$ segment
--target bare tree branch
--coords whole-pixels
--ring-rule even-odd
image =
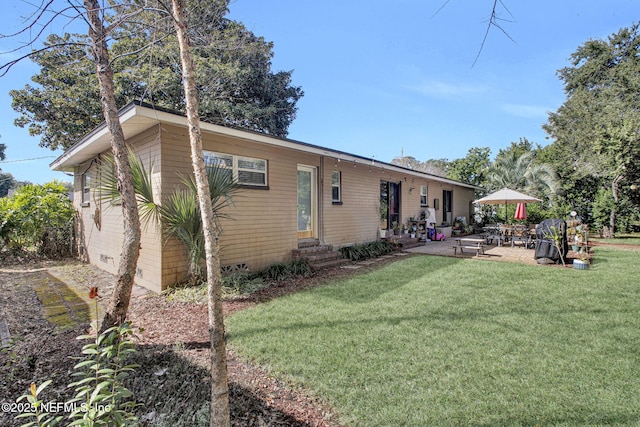
[[[5,54],[10,53],[14,53],[32,45],[38,41],[43,34],[58,16],[63,16],[74,20],[76,17],[71,18],[62,13],[74,8],[72,6],[61,11],[53,12],[53,16],[43,23],[35,36],[30,35],[29,39],[23,44],[18,47],[2,53]],[[15,33],[7,35],[0,35],[0,38],[11,38],[16,37],[35,28],[36,24],[40,23],[40,19],[47,10],[42,10],[37,17],[21,30]],[[51,0],[47,6],[53,1]]]
[[[431,17],[432,20],[436,15],[437,15],[446,7],[450,0],[446,0],[438,9]]]
[[[42,52],[59,47],[66,46],[81,46],[86,47],[89,45],[82,43],[68,42],[70,43],[60,43],[49,45],[43,48],[32,51],[6,63],[0,65],[0,77],[4,77],[10,70],[14,66],[18,63],[23,60],[39,54]]]
[[[479,50],[472,64],[472,68],[475,66],[482,52],[489,34],[491,27],[494,26],[502,31],[509,39],[515,43],[515,41],[498,23],[499,21],[514,22],[509,20],[498,17],[497,13],[497,9],[498,3],[503,7],[512,18],[514,18],[513,16],[502,0],[494,0],[491,13],[484,36]]]

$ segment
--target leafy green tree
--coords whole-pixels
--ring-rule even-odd
[[[17,183],[12,174],[8,173],[3,173],[0,168],[0,198],[7,196],[10,189],[16,187]]]
[[[525,137],[521,137],[517,143],[512,141],[508,147],[499,150],[496,156],[496,159],[504,157],[517,158],[521,156],[526,153],[538,151],[539,146],[534,146],[534,144]]]
[[[611,233],[615,230],[617,217],[625,199],[635,206],[628,215],[637,216],[639,196],[636,190],[640,177],[640,99],[637,95],[640,91],[640,28],[637,23],[629,28],[625,28],[603,40],[599,39],[587,41],[572,54],[572,66],[561,69],[558,74],[563,81],[567,99],[555,113],[550,114],[545,129],[554,139],[553,145],[565,145],[571,148],[570,159],[574,160],[575,168],[585,169],[576,171],[571,177],[577,182],[583,176],[590,174],[601,179],[600,186],[592,188],[589,197],[592,204],[597,202],[599,219],[604,206],[610,206],[608,228]],[[609,193],[613,203],[607,204],[602,200]],[[560,148],[554,147],[555,152],[563,152]],[[612,190],[607,193],[603,189]]]
[[[8,193],[9,189],[14,187],[17,183],[11,174],[2,173],[2,169],[0,167],[0,198],[5,197]],[[6,156],[5,155],[6,144],[0,144],[0,161],[5,160]]]
[[[449,166],[449,163],[447,159],[430,159],[423,162],[420,161],[411,156],[401,156],[393,159],[390,163],[400,166],[434,175],[445,177]]]
[[[463,158],[453,160],[449,163],[447,175],[448,178],[478,186],[485,186],[486,182],[486,174],[490,164],[490,147],[475,147],[469,149],[466,156]]]
[[[18,189],[12,197],[0,199],[0,236],[6,245],[14,249],[31,250],[36,250],[40,248],[45,231],[49,228],[67,227],[72,220],[74,214],[72,203],[68,197],[67,190],[63,184],[54,181],[43,185],[33,184],[26,185]]]
[[[271,72],[273,45],[249,31],[241,24],[226,18],[228,1],[208,1],[205,6],[192,7],[189,19],[195,21],[197,30],[193,50],[198,90],[201,95],[199,114],[201,119],[211,123],[236,126],[279,136],[286,136],[288,127],[296,116],[296,103],[303,95],[302,89],[291,84],[291,71]],[[103,121],[98,87],[95,83],[95,66],[88,53],[89,39],[85,36],[76,34],[52,35],[46,41],[47,49],[34,54],[31,59],[40,66],[40,72],[31,78],[35,84],[10,92],[13,99],[12,106],[21,115],[15,120],[16,125],[28,128],[31,135],[41,136],[41,145],[53,149],[67,147]],[[178,47],[173,28],[158,26],[158,13],[150,6],[147,12],[135,14],[136,20],[115,28],[114,40],[109,46],[112,51],[116,105],[120,107],[133,100],[143,100],[171,110],[185,111]]]

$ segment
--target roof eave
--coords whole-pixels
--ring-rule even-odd
[[[460,186],[476,190],[482,189],[473,185],[418,171],[333,149],[284,138],[279,138],[257,132],[201,122],[201,127],[203,131],[295,150],[328,157],[333,157],[338,160],[380,168],[389,171],[411,175],[447,184]],[[136,102],[131,102],[119,110],[120,120],[126,140],[159,123],[164,123],[187,127],[186,117],[178,113]],[[74,167],[86,161],[111,148],[111,141],[110,134],[104,122],[68,149],[50,165],[52,170],[63,171],[73,171]]]

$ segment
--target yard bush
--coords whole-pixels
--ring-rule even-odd
[[[67,190],[60,182],[54,181],[43,185],[26,185],[20,188],[12,197],[5,199],[0,199],[0,249],[7,247],[11,250],[37,252],[44,250],[50,254],[51,243],[55,242],[54,246],[61,246],[58,236],[63,235],[71,239],[72,233],[61,232],[58,230],[69,230],[73,220],[73,209],[71,200],[67,197]],[[70,248],[71,244],[64,246]]]
[[[305,258],[299,258],[287,263],[274,263],[262,271],[254,272],[237,272],[223,276],[222,281],[222,290],[224,299],[232,299],[235,297],[249,295],[269,286],[269,282],[274,282],[281,281],[296,277],[307,277],[312,276],[314,272],[308,262]],[[176,286],[166,291],[168,295],[169,300],[192,303],[204,303],[206,300],[207,284],[202,282],[194,286]]]
[[[98,335],[83,335],[76,338],[91,340],[82,349],[83,357],[78,357],[79,362],[73,368],[77,371],[70,375],[80,379],[67,386],[74,389],[76,394],[73,398],[64,402],[64,408],[73,408],[67,418],[72,421],[65,426],[118,426],[137,425],[137,418],[133,411],[140,405],[136,404],[133,393],[123,384],[139,365],[129,362],[136,352],[133,336],[133,331],[128,321],[119,326],[111,328]],[[29,393],[20,397],[17,402],[24,400],[30,403],[34,410],[20,414],[15,418],[33,419],[21,427],[50,427],[60,424],[64,417],[50,413],[51,408],[43,403],[52,401],[40,398],[43,391],[53,380],[48,380],[37,386],[32,382]]]
[[[373,258],[393,252],[394,248],[390,242],[381,240],[374,241],[341,248],[340,251],[342,256],[352,261],[358,261],[366,259]]]
[[[257,276],[267,280],[271,280],[276,281],[285,280],[292,277],[299,276],[307,277],[313,275],[313,271],[309,265],[307,259],[303,258],[299,258],[287,263],[274,263],[264,270],[258,273]]]

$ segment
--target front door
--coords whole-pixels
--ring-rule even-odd
[[[380,184],[380,201],[381,229],[383,225],[386,227],[383,228],[391,229],[395,223],[400,225],[400,184],[395,182],[381,181]],[[381,224],[384,222],[387,224]]]
[[[448,223],[449,225],[453,225],[452,210],[452,191],[448,190],[443,190],[443,221]]]
[[[317,175],[316,168],[312,166],[298,165],[297,172],[297,235],[298,239],[313,238],[317,237]]]

